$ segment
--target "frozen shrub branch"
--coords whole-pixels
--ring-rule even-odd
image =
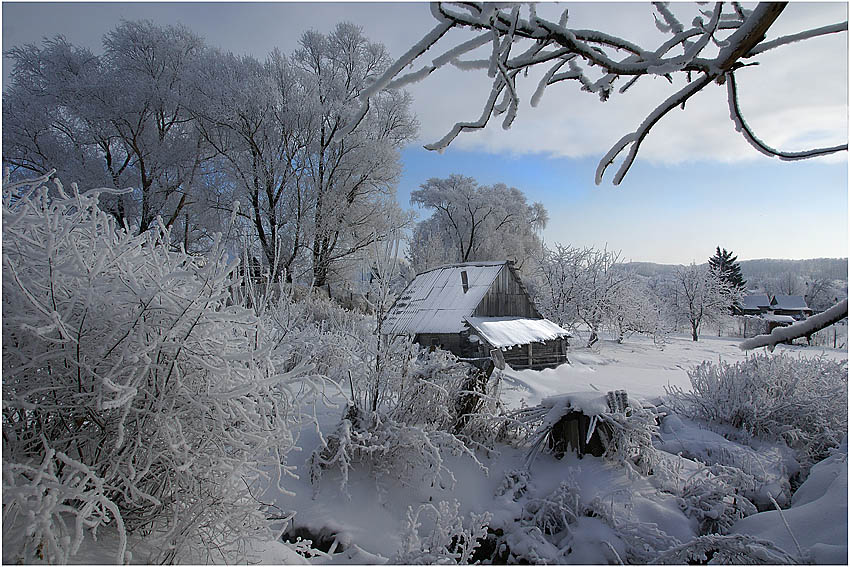
[[[117,529],[116,564],[131,560],[126,544],[128,534],[144,533],[152,539],[156,556],[135,558],[138,562],[190,560],[185,554],[193,548],[221,551],[225,560],[240,561],[252,536],[274,538],[264,507],[251,494],[252,485],[271,474],[286,475],[285,455],[295,444],[300,408],[314,390],[311,360],[291,361],[268,322],[232,302],[231,289],[238,284],[235,261],[227,262],[221,236],[217,234],[210,257],[198,257],[171,248],[169,230],[158,228],[137,236],[118,228],[114,217],[99,208],[100,189],[83,193],[73,184],[67,192],[58,181],[47,187],[45,177],[13,184],[6,177],[3,189],[3,529],[16,525],[26,530],[25,537],[10,543],[10,553],[27,563],[40,559],[63,564],[77,552],[85,534],[97,535],[97,529]],[[268,455],[277,456],[277,467],[267,467]],[[301,339],[290,336],[290,348]]]
[[[635,160],[641,143],[661,118],[712,83],[734,82],[733,71],[752,64],[745,61],[767,51],[801,41],[847,30],[847,21],[766,41],[766,34],[784,9],[785,3],[762,2],[750,11],[737,4],[717,2],[711,10],[703,9],[688,28],[682,24],[665,3],[655,3],[655,25],[668,38],[656,47],[645,47],[599,30],[568,28],[568,12],[564,11],[557,22],[540,17],[534,4],[524,8],[517,5],[439,2],[432,5],[431,12],[439,24],[394,64],[361,95],[361,114],[366,112],[371,94],[389,85],[397,87],[423,79],[448,63],[466,69],[486,69],[493,86],[477,121],[458,121],[443,138],[424,147],[433,150],[444,150],[461,132],[485,128],[491,117],[508,112],[502,127],[509,128],[515,118],[520,101],[516,88],[517,78],[532,68],[546,68],[531,99],[531,105],[536,106],[548,86],[568,80],[578,80],[582,91],[595,93],[603,102],[610,97],[618,80],[626,79],[618,93],[624,93],[642,76],[664,77],[672,83],[674,75],[686,75],[687,84],[649,113],[637,130],[624,136],[602,158],[597,169],[596,184],[601,183],[604,172],[625,149],[630,149],[612,181],[616,185],[620,183]],[[743,130],[748,141],[762,152],[785,159],[804,159],[848,149],[846,145],[794,153],[777,152],[759,141],[746,127],[735,99],[733,83],[729,88],[731,116],[738,130]],[[432,47],[444,43],[447,32],[454,28],[466,28],[479,35],[454,45],[419,69],[399,76],[405,68],[410,67]],[[462,56],[488,44],[493,44],[488,60],[461,60]],[[511,51],[524,45],[529,46],[519,55],[511,56]],[[590,70],[603,72],[601,77],[591,75]]]

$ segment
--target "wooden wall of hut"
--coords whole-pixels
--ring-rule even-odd
[[[554,339],[539,343],[533,343],[514,347],[503,351],[506,363],[515,369],[523,369],[530,368],[535,369],[555,367],[567,361],[567,339]]]
[[[474,312],[472,316],[481,317],[499,317],[510,316],[532,318],[542,318],[529,297],[526,290],[512,270],[507,265],[501,270]]]
[[[477,347],[468,342],[467,337],[460,334],[430,333],[421,333],[414,336],[414,342],[426,348],[433,346],[449,351],[458,356],[470,356],[470,350]]]

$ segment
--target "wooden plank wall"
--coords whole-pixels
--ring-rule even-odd
[[[503,351],[505,360],[514,369],[554,367],[567,361],[567,343],[566,339],[554,339],[540,343],[533,343],[528,345],[524,345]],[[531,355],[529,361],[529,345]]]
[[[478,317],[488,317],[511,316],[531,318],[542,318],[522,286],[519,283],[508,266],[504,266],[472,315]]]

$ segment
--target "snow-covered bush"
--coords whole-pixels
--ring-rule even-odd
[[[441,501],[436,505],[428,503],[420,505],[415,509],[408,507],[406,520],[402,538],[402,546],[394,560],[395,564],[454,564],[465,565],[470,564],[473,553],[487,532],[487,525],[491,518],[490,514],[486,512],[479,514],[471,513],[466,522],[459,512],[459,502],[455,499],[453,502]],[[424,518],[430,513],[434,518]],[[423,531],[423,523],[428,524]]]
[[[665,565],[704,564],[710,563],[715,564],[751,565],[755,564],[782,565],[802,563],[799,559],[790,555],[770,542],[744,535],[735,534],[731,535],[704,535],[683,544],[670,548],[654,558],[653,563]]]
[[[753,477],[736,468],[719,465],[713,465],[699,471],[686,481],[682,489],[683,510],[687,516],[694,518],[698,521],[701,534],[727,534],[734,523],[742,518],[757,512],[757,508],[743,493],[755,491],[756,482]]]
[[[679,544],[678,540],[662,531],[654,524],[636,521],[615,513],[612,506],[596,498],[588,502],[583,498],[580,488],[570,476],[549,494],[538,496],[532,495],[528,474],[523,471],[511,471],[495,495],[505,501],[513,500],[518,506],[517,518],[513,522],[495,521],[490,524],[500,536],[496,546],[511,563],[549,564],[650,563],[659,552]]]
[[[798,459],[804,465],[810,465],[824,457],[829,448],[837,446],[848,431],[847,364],[820,357],[812,358],[794,357],[787,355],[758,354],[736,364],[705,362],[689,371],[692,390],[688,392],[674,386],[668,389],[671,407],[677,412],[710,422],[731,426],[753,436],[770,439],[781,438],[798,453]]]
[[[394,362],[386,365],[381,381],[376,380],[371,383],[380,389],[378,393],[379,406],[372,412],[354,392],[354,402],[348,406],[336,431],[324,438],[311,459],[312,480],[316,489],[324,470],[335,467],[341,471],[341,485],[345,489],[352,463],[365,463],[377,479],[399,479],[413,486],[450,487],[454,485],[455,477],[444,463],[442,451],[467,455],[485,472],[487,468],[479,461],[474,450],[480,444],[464,432],[469,425],[458,427],[462,420],[457,411],[457,398],[464,393],[471,367],[458,361],[451,353],[439,350],[430,353],[409,342],[403,342],[383,352],[386,359]]]
[[[263,319],[230,301],[236,262],[227,263],[221,244],[205,259],[170,248],[168,233],[155,228],[137,237],[116,226],[113,218],[98,208],[99,190],[80,193],[74,184],[68,193],[57,180],[48,188],[48,176],[13,184],[5,180],[3,191],[3,529],[22,528],[25,537],[4,546],[18,545],[21,561],[66,562],[79,548],[85,533],[117,528],[120,543],[114,561],[130,560],[125,541],[128,533],[145,534],[160,555],[135,559],[147,563],[191,558],[194,562],[211,560],[211,556],[191,554],[191,549],[238,562],[249,539],[274,538],[264,512],[251,493],[254,483],[267,473],[269,456],[283,468],[287,451],[294,445],[294,421],[299,414],[297,393],[311,376],[308,362],[283,367],[274,358],[274,337]]]
[[[559,426],[566,417],[577,414],[587,422],[586,445],[596,436],[603,447],[603,456],[641,474],[648,474],[658,460],[652,440],[658,433],[655,410],[629,403],[625,392],[621,390],[603,395],[592,392],[568,394],[546,398],[537,406],[518,410],[510,416],[517,422],[524,425],[529,448],[526,458],[526,465],[530,466],[538,454],[546,448],[550,449],[565,442],[557,439]]]

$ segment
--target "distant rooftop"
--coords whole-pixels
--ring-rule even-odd
[[[794,295],[785,295],[775,294],[771,303],[773,309],[797,310],[810,310],[805,300],[802,296]]]
[[[770,308],[770,298],[765,294],[751,294],[743,297],[741,301],[741,307],[744,309],[753,309]]]

